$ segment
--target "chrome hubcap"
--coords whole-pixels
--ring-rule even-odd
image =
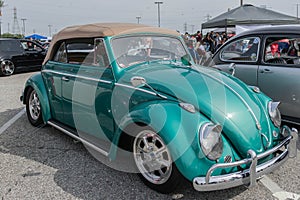
[[[1,62],[1,66],[2,74],[5,75],[9,75],[13,74],[14,70],[14,65],[11,61],[7,60],[5,60]]]
[[[31,95],[30,93],[29,102],[29,109],[31,117],[33,120],[37,120],[39,118],[40,114],[40,102],[38,97],[36,93],[36,91],[32,91]]]
[[[171,175],[172,169],[172,160],[169,152],[161,137],[154,132],[150,130],[144,130],[138,134],[134,141],[134,156],[135,162],[138,168],[142,174],[146,179],[152,183],[157,184],[163,184],[168,180]]]

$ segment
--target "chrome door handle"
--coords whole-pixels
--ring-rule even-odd
[[[263,70],[259,71],[262,73],[271,73],[273,72],[269,69],[265,69]]]
[[[69,81],[69,78],[65,76],[63,76],[62,79],[64,81]]]

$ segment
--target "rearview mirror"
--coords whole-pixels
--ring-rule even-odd
[[[191,59],[190,56],[187,54],[181,57],[181,62],[185,65],[191,66],[191,61],[190,63]]]

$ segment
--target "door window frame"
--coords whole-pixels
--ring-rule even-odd
[[[226,44],[219,54],[219,59],[224,62],[239,63],[249,63],[253,64],[258,62],[259,61],[261,44],[262,40],[260,36],[256,36],[250,35],[251,36],[246,36],[238,38],[232,41],[228,42],[228,44]],[[238,43],[237,42],[242,40],[253,39],[258,39],[258,40],[255,60],[251,58],[251,56],[248,57],[251,59],[247,60],[232,59],[226,59],[222,58],[222,55],[227,48],[234,43]],[[244,53],[246,53],[245,51]]]
[[[296,68],[300,68],[300,65],[298,64],[294,64],[276,63],[270,63],[265,61],[266,51],[265,52],[266,46],[266,42],[268,38],[298,38],[300,42],[300,35],[294,34],[268,34],[270,35],[265,35],[263,39],[261,55],[261,61],[262,65],[274,66],[274,67],[278,66],[283,67],[287,67],[287,68],[291,67]],[[300,56],[298,56],[299,60],[300,63]],[[300,53],[300,48],[299,51]]]

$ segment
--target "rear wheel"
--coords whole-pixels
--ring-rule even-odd
[[[2,75],[7,76],[9,76],[13,74],[15,70],[15,67],[13,62],[9,60],[3,60],[0,64],[1,70],[2,71],[0,71]]]
[[[26,110],[28,119],[33,126],[37,126],[43,123],[41,106],[40,101],[38,95],[34,89],[33,88],[29,88],[27,92],[26,99]]]
[[[181,175],[174,164],[170,153],[167,146],[163,140],[154,130],[149,127],[140,127],[133,141],[133,157],[137,168],[140,173],[139,175],[143,182],[149,187],[159,192],[164,193],[169,193],[175,190],[182,181],[183,180]]]

